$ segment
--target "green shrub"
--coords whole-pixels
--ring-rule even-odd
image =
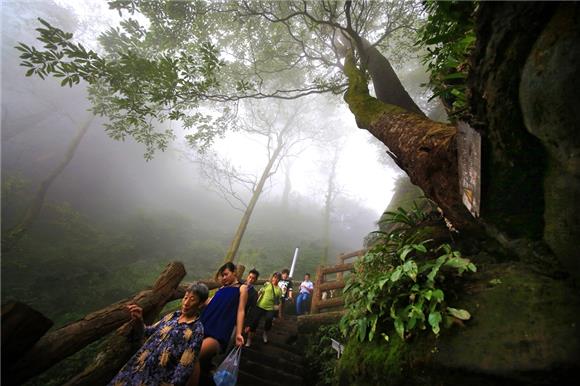
[[[453,278],[461,276],[465,271],[475,272],[477,267],[446,242],[435,246],[432,239],[426,239],[422,228],[439,215],[437,211],[425,212],[416,207],[411,212],[400,208],[395,212],[388,212],[385,220],[395,225],[389,233],[379,231],[380,241],[367,252],[355,266],[355,273],[351,275],[344,289],[346,313],[340,323],[341,330],[346,337],[354,337],[360,341],[372,341],[379,333],[385,340],[389,340],[389,329],[382,327],[392,324],[397,335],[404,340],[418,331],[429,328],[435,335],[439,334],[442,322],[452,323],[453,318],[466,320],[470,318],[469,311],[448,307],[445,297],[446,286],[453,282]]]

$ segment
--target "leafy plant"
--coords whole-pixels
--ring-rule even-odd
[[[469,68],[468,57],[474,46],[475,38],[473,15],[476,6],[474,2],[453,1],[445,2],[429,0],[424,3],[425,10],[428,14],[427,22],[420,30],[416,45],[425,46],[427,51],[423,59],[423,64],[427,65],[430,75],[428,86],[432,88],[434,94],[430,99],[440,97],[445,105],[451,118],[458,119],[467,111],[466,88],[466,81]]]
[[[338,325],[329,325],[327,326],[321,326],[317,332],[308,337],[308,344],[305,345],[305,362],[307,366],[307,378],[310,384],[319,386],[336,384],[336,379],[335,368],[337,364],[337,353],[332,347],[331,339],[338,339],[341,335]]]
[[[389,341],[388,330],[380,327],[391,322],[395,331],[403,340],[418,331],[429,328],[437,336],[445,319],[452,322],[452,318],[466,320],[470,318],[469,311],[448,307],[445,297],[445,284],[448,278],[460,276],[466,271],[475,272],[477,267],[459,252],[446,243],[435,245],[433,239],[421,239],[420,227],[439,213],[435,212],[426,213],[415,206],[413,210],[407,211],[401,208],[394,212],[388,212],[385,221],[398,225],[391,232],[380,232],[381,242],[372,247],[355,266],[355,274],[351,275],[344,289],[347,312],[340,322],[340,328],[345,336],[355,336],[359,341],[372,340],[379,334]]]

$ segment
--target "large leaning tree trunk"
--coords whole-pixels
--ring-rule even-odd
[[[344,70],[350,84],[344,98],[355,117],[358,127],[365,129],[387,146],[396,163],[407,173],[413,183],[421,188],[427,196],[438,204],[446,216],[457,229],[468,231],[474,230],[478,225],[462,202],[459,185],[456,149],[454,139],[457,131],[454,126],[429,120],[421,113],[414,112],[393,104],[385,103],[370,95],[364,72],[356,66],[352,53],[346,56]]]
[[[255,188],[253,189],[251,198],[244,212],[237,229],[231,242],[223,262],[230,262],[234,260],[252,215],[254,209],[263,191],[265,184],[272,174],[272,170],[279,159],[284,146],[282,139],[278,136],[278,143],[270,157]]]

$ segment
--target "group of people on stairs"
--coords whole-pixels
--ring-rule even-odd
[[[145,336],[146,341],[111,381],[109,386],[142,385],[179,385],[196,386],[200,384],[200,374],[211,366],[211,361],[217,354],[225,352],[231,340],[238,346],[250,346],[260,321],[264,319],[263,343],[268,343],[268,334],[275,318],[284,319],[284,304],[293,302],[293,285],[287,269],[272,274],[269,280],[258,291],[254,285],[259,277],[259,272],[253,268],[248,274],[245,280],[239,280],[236,275],[236,266],[229,261],[219,269],[217,275],[221,286],[210,299],[208,287],[202,283],[194,283],[187,290],[182,300],[180,309],[167,315],[152,326],[144,326],[142,308],[134,304],[128,306],[128,311],[134,321],[134,327],[139,336]],[[307,312],[306,307],[314,288],[310,275],[306,273],[296,298],[296,314],[300,315]]]

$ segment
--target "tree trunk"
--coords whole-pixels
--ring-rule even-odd
[[[384,103],[398,106],[408,111],[424,116],[423,112],[416,104],[404,88],[386,57],[380,53],[377,48],[373,46],[365,39],[355,39],[357,42],[357,49],[361,58],[362,65],[368,72],[372,80],[374,89],[377,99]]]
[[[427,196],[438,204],[446,216],[457,229],[472,230],[477,226],[472,216],[462,203],[460,194],[455,143],[456,128],[452,125],[431,121],[423,115],[408,111],[398,106],[384,103],[369,95],[368,86],[364,74],[357,68],[351,54],[345,61],[345,72],[349,80],[349,86],[344,98],[355,117],[358,126],[365,129],[386,145],[396,158],[395,162],[408,174],[412,182],[423,190]]]
[[[256,187],[253,192],[251,199],[244,213],[224,259],[224,262],[233,262],[238,250],[254,209],[261,195],[266,182],[270,176],[271,171],[281,152],[283,147],[281,142],[279,142],[267,164]]]
[[[292,186],[291,184],[290,171],[290,162],[286,162],[285,173],[285,177],[284,188],[282,196],[281,204],[284,209],[287,210],[289,205],[289,198]]]
[[[130,321],[121,326],[107,341],[103,348],[97,355],[91,365],[86,368],[83,372],[77,375],[67,382],[64,386],[82,386],[105,385],[113,378],[131,357],[142,345],[142,340],[135,336],[133,328],[134,322]]]
[[[20,384],[46,370],[63,359],[73,354],[93,342],[101,338],[130,320],[130,315],[126,308],[128,304],[138,304],[143,308],[145,321],[150,321],[155,313],[159,311],[174,294],[176,289],[186,273],[182,263],[175,262],[169,264],[157,280],[152,289],[141,292],[131,299],[122,301],[90,314],[79,320],[45,335],[16,363],[2,372],[7,378],[7,384]]]
[[[46,194],[48,190],[54,181],[62,172],[71,161],[82,139],[88,130],[95,117],[93,115],[88,121],[83,124],[69,145],[68,149],[63,160],[49,175],[40,185],[31,204],[18,224],[6,232],[6,237],[3,237],[2,244],[2,253],[8,252],[14,248],[18,242],[28,230],[31,225],[38,217],[42,208]]]
[[[470,109],[473,116],[472,126],[482,133],[481,217],[512,238],[541,238],[544,225],[544,186],[542,182],[547,156],[544,146],[526,130],[521,110],[518,103],[521,75],[533,45],[538,36],[553,14],[558,2],[482,2],[478,7],[476,29],[476,46],[472,55],[468,80]]]
[[[323,230],[324,244],[320,264],[323,265],[328,265],[328,258],[330,247],[330,217],[332,208],[332,204],[336,196],[335,187],[336,168],[339,156],[339,151],[338,147],[335,147],[334,157],[332,161],[330,173],[328,178],[327,191],[325,196],[324,219]]]

